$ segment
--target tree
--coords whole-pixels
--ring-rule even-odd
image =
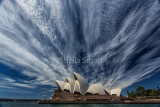
[[[128,97],[135,98],[136,96],[135,92],[133,91],[130,92]]]
[[[148,89],[146,90],[145,91],[145,96],[151,96],[152,89]]]
[[[153,89],[152,88],[152,92],[151,90],[150,96],[158,96],[157,90]]]
[[[129,98],[129,94],[130,94],[128,90],[127,89],[127,94]]]
[[[160,90],[159,86],[157,86],[157,91],[159,97],[160,95]]]
[[[157,90],[160,90],[159,86],[157,86]]]
[[[144,87],[138,86],[137,85],[136,91],[136,95],[137,97],[142,96],[146,95],[145,94],[145,90]]]
[[[137,86],[135,93],[134,91],[133,91],[129,93],[128,89],[127,91],[128,97],[132,97],[133,98],[138,97],[151,96],[156,96],[154,97],[159,96],[160,96],[160,89],[158,85],[157,88],[158,89],[146,89],[145,91],[144,87],[140,86]]]

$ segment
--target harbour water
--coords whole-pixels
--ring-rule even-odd
[[[31,101],[17,101],[13,102],[0,102],[0,107],[160,107],[160,104],[37,104],[37,102],[35,101],[29,102]]]

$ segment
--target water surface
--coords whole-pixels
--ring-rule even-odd
[[[33,101],[32,102],[28,101],[19,101],[15,102],[0,102],[0,107],[160,107],[160,104],[37,104],[37,102]]]

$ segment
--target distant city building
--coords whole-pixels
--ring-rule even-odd
[[[101,85],[103,84],[95,84],[89,85],[87,81],[80,75],[74,72],[74,79],[67,77],[66,76],[66,81],[62,81],[56,80],[57,86],[58,84],[58,89],[54,91],[54,93],[50,98],[50,100],[55,101],[116,101],[125,100],[123,99],[127,97],[125,97],[121,96],[121,89],[111,89],[113,90],[106,89]]]

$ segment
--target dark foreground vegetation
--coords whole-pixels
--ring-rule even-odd
[[[129,97],[133,98],[144,97],[160,97],[160,89],[158,85],[156,89],[145,89],[145,88],[141,86],[137,86],[136,90],[134,91],[129,92],[127,89],[128,98]]]

